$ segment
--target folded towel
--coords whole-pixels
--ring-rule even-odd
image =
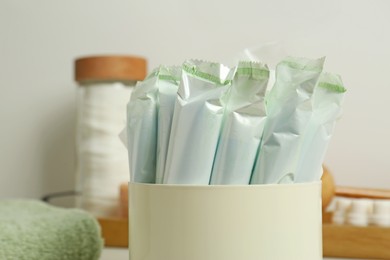
[[[0,260],[39,260],[94,260],[99,258],[103,243],[100,232],[100,228],[96,220],[86,212],[76,209],[67,209],[55,207],[39,201],[29,200],[0,200]]]

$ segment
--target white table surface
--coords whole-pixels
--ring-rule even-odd
[[[112,259],[119,260],[129,260],[129,253],[127,249],[119,248],[105,248],[102,253],[101,259],[99,260],[114,260]],[[324,258],[324,260],[348,260],[345,258]],[[356,259],[349,259],[352,260],[358,260]]]

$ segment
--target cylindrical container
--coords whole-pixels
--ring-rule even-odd
[[[239,259],[248,260],[273,259],[282,260],[322,260],[322,226],[321,203],[321,182],[303,184],[254,185],[238,186],[214,186],[166,185],[130,183],[129,190],[130,208],[129,243],[131,260],[159,260],[163,259],[176,260],[235,260]]]
[[[125,128],[126,118],[126,106],[133,88],[138,80],[143,80],[146,74],[146,60],[142,58],[129,56],[96,56],[92,57],[86,57],[75,60],[75,79],[79,84],[78,93],[77,146],[76,188],[81,194],[76,201],[78,206],[98,216],[110,216],[117,215],[119,211],[119,190],[120,184],[129,180],[128,156],[126,148],[119,138],[120,132]]]

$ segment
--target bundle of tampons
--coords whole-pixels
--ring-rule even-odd
[[[209,185],[237,185],[260,184],[297,183],[319,181],[322,175],[322,166],[326,150],[334,129],[335,123],[340,116],[343,97],[346,90],[339,75],[323,72],[324,58],[312,59],[287,57],[276,66],[274,84],[267,90],[270,72],[268,66],[259,62],[241,61],[233,69],[221,64],[195,60],[185,61],[181,67],[159,66],[143,81],[137,84],[131,96],[127,109],[127,135],[131,181],[141,183]]]

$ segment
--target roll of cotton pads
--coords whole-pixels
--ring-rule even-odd
[[[97,216],[113,216],[118,208],[118,188],[121,183],[129,181],[128,156],[125,148],[117,136],[125,124],[126,114],[125,108],[133,88],[121,82],[104,82],[96,83],[79,87],[77,131],[77,152],[76,189],[82,193],[76,199],[77,206],[84,209]],[[104,203],[111,200],[114,203]]]

